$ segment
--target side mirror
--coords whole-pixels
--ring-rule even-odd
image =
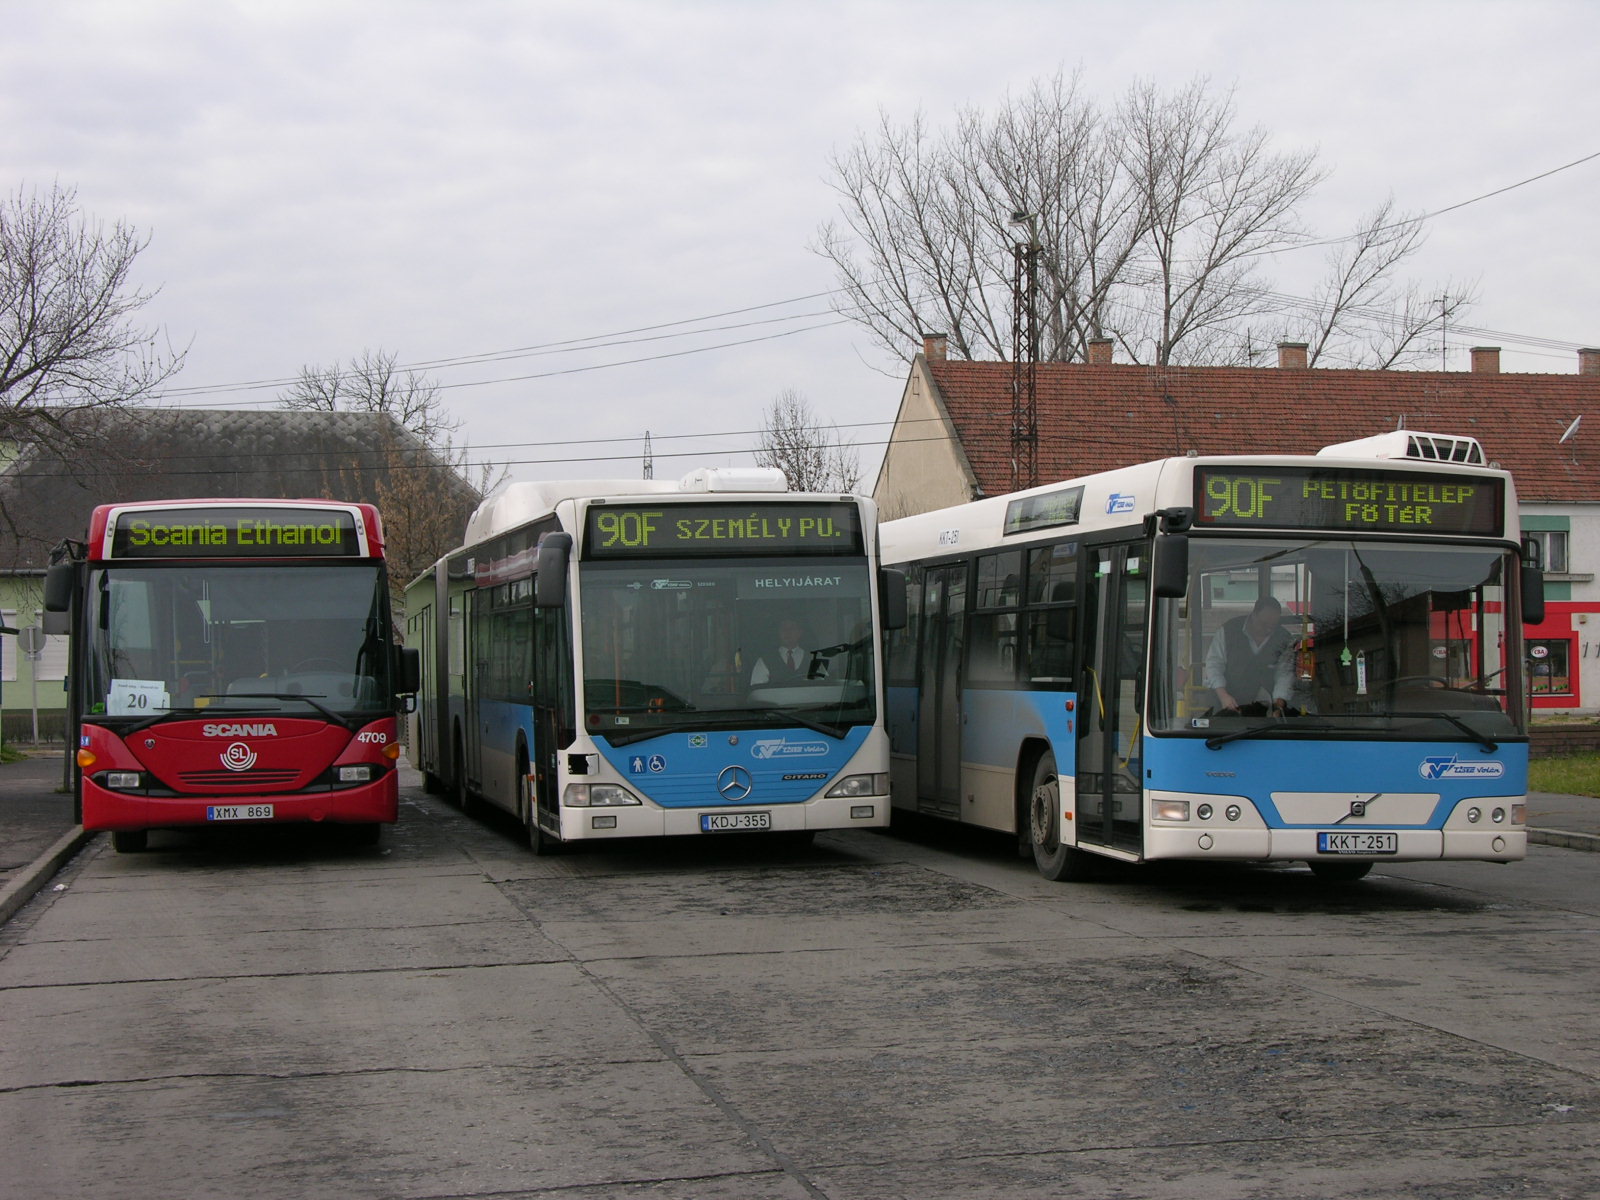
[[[47,613],[69,613],[75,578],[75,565],[69,561],[49,565],[46,571],[43,596],[44,608]]]
[[[1546,614],[1544,583],[1544,572],[1538,564],[1524,563],[1521,568],[1522,618],[1524,625],[1535,625],[1543,622]]]
[[[883,629],[896,630],[905,628],[908,622],[908,583],[906,573],[899,568],[880,568],[879,589]]]
[[[404,647],[399,650],[397,692],[404,695],[413,695],[419,691],[421,686],[421,656],[418,648]]]
[[[1157,598],[1182,598],[1187,592],[1189,565],[1189,539],[1184,533],[1167,533],[1156,538],[1154,545],[1153,593]]]
[[[560,608],[566,603],[567,576],[572,543],[572,535],[562,532],[550,532],[541,537],[538,547],[534,602],[537,608]]]

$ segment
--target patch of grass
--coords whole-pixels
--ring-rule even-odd
[[[1593,796],[1600,796],[1600,752],[1586,752],[1572,755],[1534,757],[1530,763],[1530,790],[1537,791]]]

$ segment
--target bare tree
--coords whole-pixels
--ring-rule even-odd
[[[766,424],[755,458],[758,466],[783,469],[791,491],[852,493],[860,482],[859,454],[853,444],[842,442],[836,425],[823,426],[806,399],[793,389],[784,389],[764,413]]]
[[[444,409],[440,387],[424,374],[398,365],[395,353],[368,350],[345,366],[307,367],[280,399],[287,409],[313,411],[355,411],[387,415],[395,423],[371,458],[363,456],[361,468],[377,475],[376,496],[384,521],[391,586],[397,615],[403,611],[403,589],[415,576],[460,543],[473,506],[505,479],[506,470],[487,463],[470,467],[467,447],[453,441],[461,422]]]
[[[1336,243],[1329,256],[1327,274],[1312,295],[1303,318],[1286,321],[1278,340],[1304,341],[1308,347],[1308,363],[1382,369],[1418,365],[1430,350],[1423,340],[1433,328],[1441,329],[1474,302],[1474,287],[1449,283],[1427,288],[1414,283],[1400,283],[1393,277],[1397,267],[1421,248],[1425,236],[1419,216],[1396,213],[1391,196],[1361,220],[1355,234]]]
[[[108,229],[81,214],[74,189],[54,185],[46,194],[24,188],[0,201],[0,435],[59,449],[87,435],[94,423],[71,415],[147,400],[182,367],[184,354],[168,347],[162,334],[136,325],[135,317],[156,295],[131,285],[132,267],[149,240],[119,220]]]
[[[385,414],[418,438],[432,453],[429,470],[440,462],[447,463],[482,496],[504,481],[505,471],[486,463],[470,469],[467,446],[455,443],[462,422],[445,408],[439,385],[424,373],[398,365],[397,355],[380,349],[364,351],[345,366],[304,366],[299,377],[279,398],[286,409],[313,411],[354,411]]]
[[[829,163],[841,214],[821,226],[813,249],[834,264],[842,287],[837,309],[858,322],[891,354],[904,359],[929,328],[944,331],[955,358],[1003,360],[1012,356],[1014,313],[1012,261],[1018,246],[1032,253],[1037,267],[1036,310],[1041,361],[1084,360],[1091,339],[1111,336],[1136,363],[1244,361],[1250,325],[1282,314],[1282,305],[1259,275],[1267,254],[1304,243],[1295,210],[1325,177],[1312,152],[1276,153],[1262,129],[1239,130],[1231,92],[1215,93],[1203,78],[1169,94],[1139,82],[1109,111],[1082,96],[1076,76],[1056,76],[1004,101],[995,112],[963,110],[946,133],[936,133],[921,113],[901,127],[882,114],[877,127]],[[1410,252],[1392,256],[1378,273],[1385,279]],[[1345,309],[1346,326],[1364,314],[1359,306]]]
[[[304,367],[297,381],[280,398],[286,409],[324,411],[356,411],[387,414],[432,447],[447,442],[460,426],[460,420],[449,415],[442,404],[439,386],[423,373],[397,365],[397,355],[381,350],[364,350],[358,358],[352,358],[348,366]]]

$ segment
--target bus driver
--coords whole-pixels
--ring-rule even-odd
[[[1283,716],[1287,710],[1293,683],[1292,639],[1280,624],[1281,604],[1276,598],[1266,594],[1258,599],[1248,617],[1236,617],[1224,623],[1213,639],[1206,655],[1203,683],[1215,692],[1218,710],[1235,714]]]

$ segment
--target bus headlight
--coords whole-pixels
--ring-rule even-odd
[[[1152,818],[1163,821],[1180,822],[1189,820],[1190,805],[1187,800],[1154,800]]]
[[[119,790],[136,790],[142,787],[142,775],[137,772],[124,772],[115,771],[106,773],[100,777],[100,783],[108,789]]]
[[[603,783],[568,783],[563,796],[563,805],[569,807],[598,807],[637,806],[642,804],[641,800],[627,789],[617,784]]]
[[[826,798],[852,798],[888,794],[888,775],[884,773],[853,775],[843,778],[825,793]]]
[[[374,767],[370,764],[356,764],[352,765],[344,765],[337,767],[337,778],[339,783],[357,783],[371,781],[374,777]]]

